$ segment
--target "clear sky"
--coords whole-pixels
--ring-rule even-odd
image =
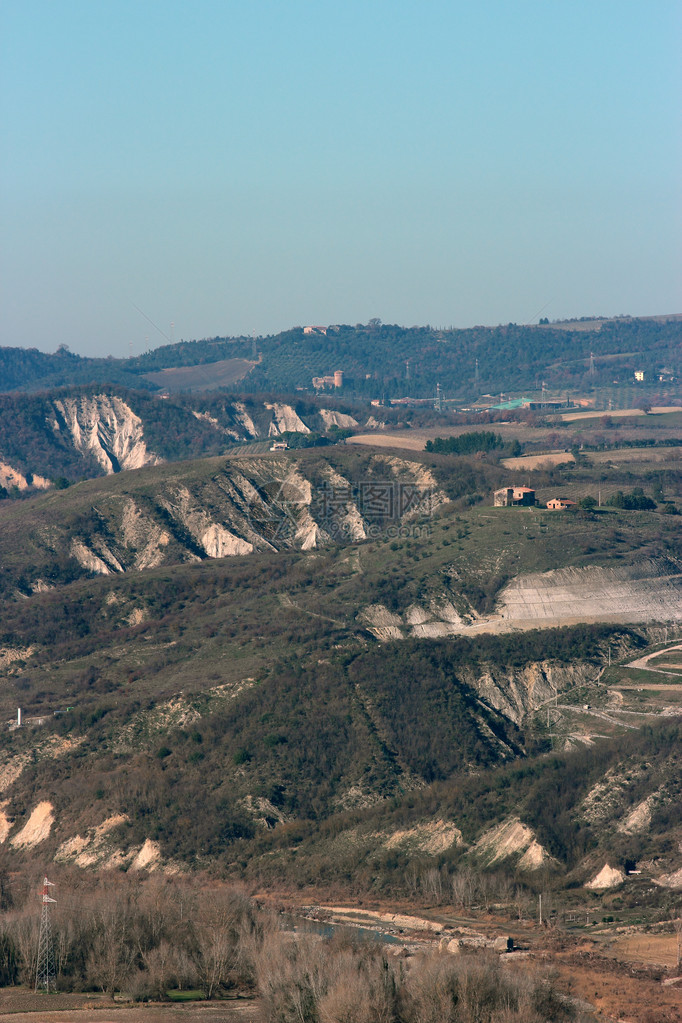
[[[599,314],[682,312],[682,4],[677,0],[190,0],[0,0],[0,344],[54,350],[62,342],[78,353],[124,356],[179,338],[275,332],[293,325],[366,322],[372,316],[387,322],[462,326]]]

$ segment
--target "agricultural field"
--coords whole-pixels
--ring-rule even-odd
[[[209,364],[171,367],[145,374],[145,378],[163,390],[171,392],[189,392],[196,391],[203,392],[225,388],[234,389],[238,382],[244,379],[257,363],[240,358],[220,360]]]

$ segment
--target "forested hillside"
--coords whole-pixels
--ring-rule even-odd
[[[239,382],[239,389],[251,392],[294,392],[298,389],[312,389],[312,377],[328,375],[339,369],[344,373],[343,393],[365,398],[387,396],[433,397],[437,381],[448,395],[470,400],[479,394],[538,388],[541,380],[553,389],[605,387],[631,382],[635,369],[644,371],[647,385],[658,388],[662,369],[667,380],[682,377],[682,321],[676,318],[620,319],[582,323],[496,326],[461,329],[389,325],[373,319],[366,325],[335,325],[320,333],[305,333],[302,326],[261,338],[215,338],[168,345],[130,359],[88,359],[73,355],[62,347],[55,355],[9,348],[0,349],[0,392],[29,391],[86,383],[112,384],[154,390],[187,388],[193,390],[221,389],[221,376],[201,373],[190,383],[178,383],[172,374],[159,378],[159,370],[206,365],[241,359],[242,373],[253,363],[253,369]]]

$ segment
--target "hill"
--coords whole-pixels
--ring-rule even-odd
[[[0,395],[0,485],[25,489],[35,481],[42,488],[51,480],[62,477],[62,486],[70,481],[165,462],[216,454],[255,440],[266,451],[272,438],[286,437],[292,446],[331,443],[343,436],[342,429],[357,426],[357,421],[345,407],[331,409],[319,402],[294,399],[292,404],[282,397],[262,398],[233,396],[161,399],[142,392],[108,388],[87,387],[55,391],[40,395]]]
[[[542,865],[563,885],[582,883],[608,862],[650,861],[648,885],[678,871],[677,702],[675,675],[643,698],[623,666],[664,629],[652,623],[654,600],[672,635],[679,614],[680,536],[674,515],[618,509],[572,514],[471,504],[510,473],[497,461],[458,455],[412,454],[339,447],[151,466],[0,504],[0,613],[0,714],[11,724],[22,707],[23,727],[0,730],[0,782],[5,800],[0,829],[11,865],[40,858],[79,866],[209,868],[268,884],[335,884],[405,894],[408,874],[505,868],[530,879]],[[542,575],[543,604],[556,612],[521,624],[505,613],[509,591]],[[603,607],[582,609],[579,594],[588,579],[597,580]],[[560,629],[568,574],[576,581],[569,617],[583,623]],[[636,809],[646,827],[620,827]],[[608,604],[619,585],[622,602],[615,617]]]
[[[63,348],[54,355],[8,348],[0,349],[0,379],[3,392],[33,391],[80,384],[95,384],[153,390],[232,390],[238,379],[240,390],[250,393],[312,391],[312,378],[344,371],[343,395],[366,399],[386,396],[433,398],[438,381],[446,395],[470,401],[482,394],[539,389],[539,380],[558,392],[631,386],[635,369],[643,372],[647,392],[669,391],[682,376],[681,350],[682,320],[672,317],[599,319],[533,326],[512,324],[464,329],[439,329],[429,326],[408,328],[373,320],[366,324],[330,326],[322,333],[298,327],[255,340],[244,338],[214,338],[168,345],[129,360],[87,359],[73,355]]]

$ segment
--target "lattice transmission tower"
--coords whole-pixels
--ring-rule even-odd
[[[50,906],[57,901],[49,896],[49,888],[55,886],[45,875],[42,892],[42,910],[37,962],[35,992],[43,989],[47,991],[56,990],[56,973],[50,913]]]

